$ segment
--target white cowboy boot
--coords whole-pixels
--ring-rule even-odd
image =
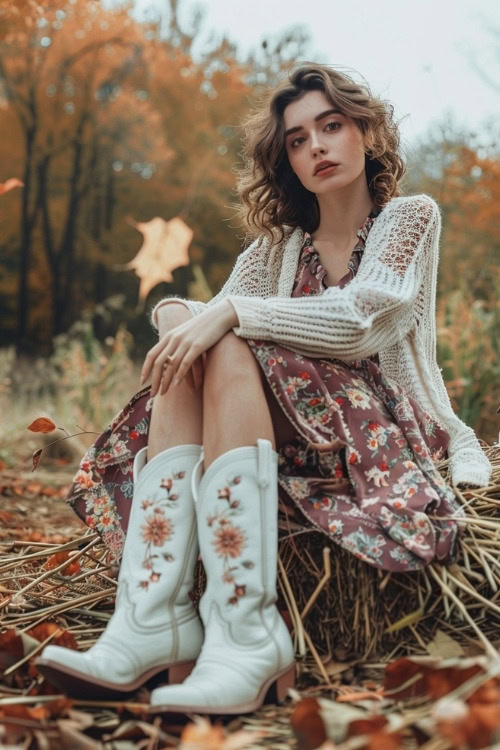
[[[55,685],[66,693],[80,697],[113,697],[134,691],[155,674],[168,670],[168,682],[181,682],[191,670],[200,651],[203,640],[202,625],[188,593],[193,586],[194,570],[199,551],[193,498],[191,490],[191,473],[201,454],[201,446],[190,444],[176,446],[163,451],[146,464],[147,448],[140,449],[135,458],[133,470],[134,492],[119,575],[115,610],[104,632],[88,651],[82,652],[51,645],[47,646],[36,663],[37,668]]]
[[[277,598],[276,589],[278,537],[278,494],[277,471],[278,457],[269,440],[257,439],[257,447],[247,446],[230,450],[215,459],[202,477],[201,459],[192,475],[200,550],[207,578],[206,589],[200,601],[200,613],[205,629],[205,640],[195,668],[182,684],[156,688],[151,695],[151,713],[239,714],[258,710],[268,693],[274,702],[283,700],[294,683],[295,669],[293,644],[287,628],[275,604]]]

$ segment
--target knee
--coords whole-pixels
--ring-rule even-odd
[[[157,315],[159,329],[160,335],[173,328],[179,325],[193,317],[191,312],[185,304],[170,302],[159,308]]]
[[[245,339],[238,337],[234,332],[230,331],[221,338],[218,343],[209,349],[206,354],[204,386],[212,392],[219,390],[225,386],[229,380],[240,378],[258,377],[259,367]]]

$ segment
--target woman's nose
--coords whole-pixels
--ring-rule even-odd
[[[325,150],[323,145],[316,134],[311,135],[311,152],[314,154],[321,152]]]

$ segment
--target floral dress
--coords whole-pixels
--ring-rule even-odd
[[[259,363],[277,401],[295,429],[295,438],[277,447],[279,496],[286,505],[292,506],[305,527],[315,527],[360,559],[383,570],[414,571],[435,560],[445,563],[455,560],[461,510],[453,491],[437,471],[436,463],[447,456],[450,435],[393,381],[382,375],[377,354],[351,363],[336,359],[308,358],[272,341],[248,339],[247,343]],[[99,532],[116,560],[120,557],[133,493],[132,467],[135,454],[147,441],[152,400],[149,385],[137,393],[91,446],[82,460],[67,499],[87,524]],[[309,233],[305,233],[291,297],[320,294],[327,288],[326,274]],[[373,210],[359,229],[347,272],[337,284],[342,288],[353,279],[361,262],[366,238],[380,210]]]

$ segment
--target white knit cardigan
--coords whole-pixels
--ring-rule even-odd
[[[239,337],[274,341],[304,356],[316,358],[334,358],[350,361],[365,358],[377,353],[383,375],[392,379],[450,434],[449,448],[451,480],[454,484],[465,483],[486,486],[491,476],[492,467],[473,430],[454,413],[436,358],[436,335],[435,312],[441,217],[440,208],[433,198],[425,194],[393,197],[375,219],[369,232],[357,274],[345,287],[329,286],[320,295],[291,297],[304,231],[299,227],[284,226],[285,236],[281,242],[270,242],[263,234],[238,256],[231,274],[220,292],[207,303],[174,297],[161,300],[151,312],[151,323],[157,328],[156,313],[159,307],[170,302],[183,302],[195,316],[224,299],[230,299],[240,323],[232,329]]]

